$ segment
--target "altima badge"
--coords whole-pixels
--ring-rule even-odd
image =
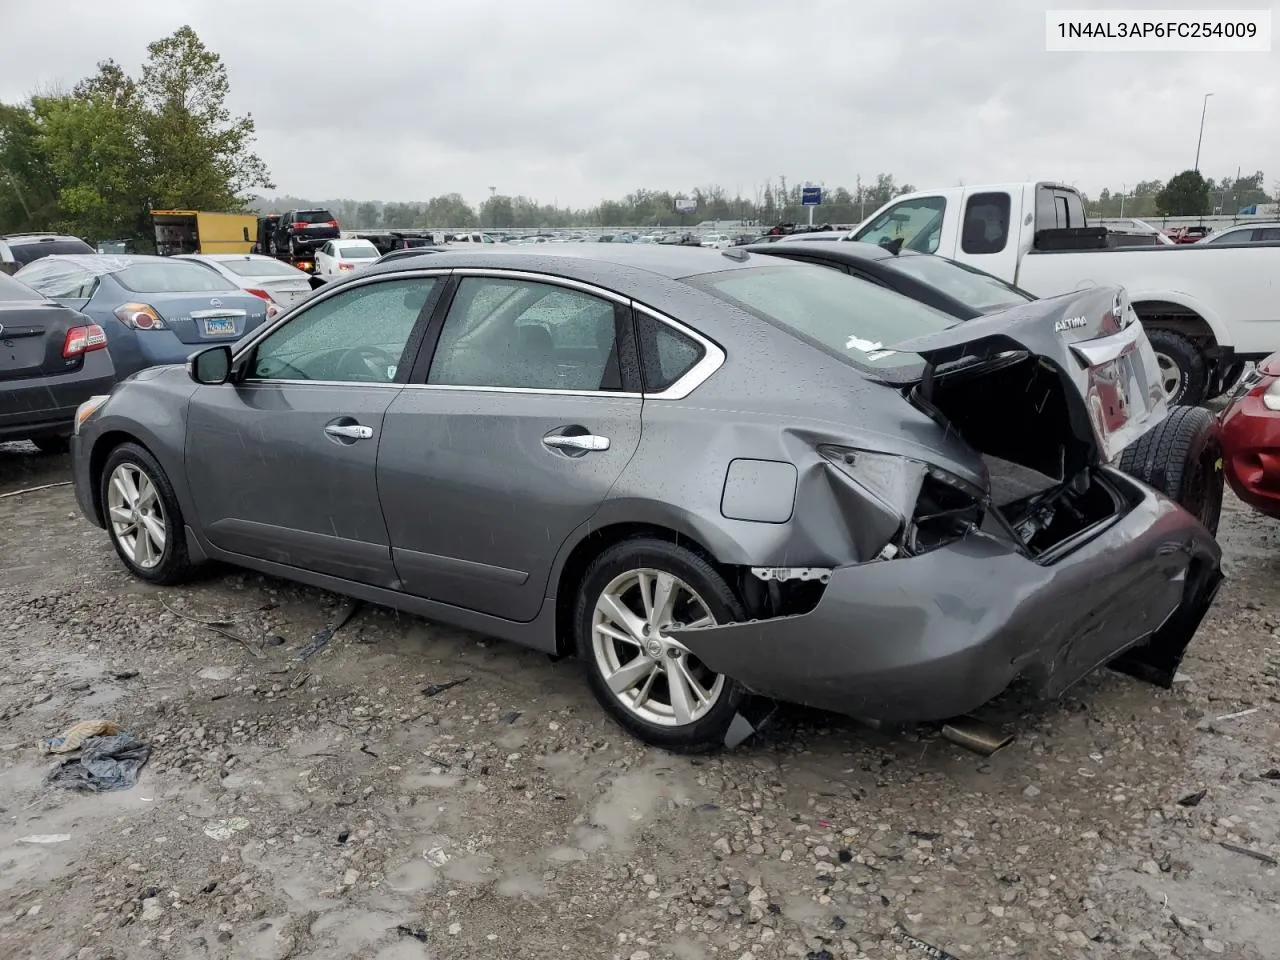
[[[1055,321],[1054,328],[1055,332],[1061,333],[1071,329],[1075,329],[1083,327],[1087,325],[1087,319],[1083,316],[1077,316],[1075,317],[1065,318]]]

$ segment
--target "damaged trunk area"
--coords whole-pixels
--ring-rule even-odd
[[[1052,364],[1028,352],[1015,350],[982,360],[972,358],[931,370],[908,392],[908,399],[946,429],[954,431],[981,455],[989,475],[990,509],[971,493],[930,475],[923,484],[905,547],[912,553],[925,551],[977,529],[1013,541],[1032,558],[1047,563],[1100,532],[1126,510],[1126,499],[1095,466],[1095,447],[1087,439],[1092,431],[1077,393]]]

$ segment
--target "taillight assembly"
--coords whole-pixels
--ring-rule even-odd
[[[89,352],[106,348],[107,340],[105,332],[101,326],[96,324],[73,327],[67,331],[62,350],[62,356],[66,359],[73,359]]]
[[[351,271],[355,269],[355,265],[351,263],[339,263],[338,268],[343,271]]]
[[[150,330],[161,330],[166,329],[166,325],[156,310],[148,304],[140,303],[127,303],[114,310],[114,314],[118,320],[131,329],[143,331]]]
[[[304,230],[311,225],[305,222],[299,221],[291,224],[291,228],[294,230]]]
[[[245,292],[253,295],[268,302],[268,303],[273,302],[271,296],[266,290],[253,288],[246,288]]]
[[[326,225],[335,228],[335,229],[339,227],[339,223],[336,219],[332,219],[328,221],[327,220]]]

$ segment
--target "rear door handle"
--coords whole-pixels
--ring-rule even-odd
[[[549,447],[585,451],[604,451],[609,449],[611,441],[607,437],[592,435],[551,435],[543,438],[543,443]]]
[[[370,439],[373,435],[373,429],[368,426],[356,424],[352,425],[338,424],[325,425],[324,432],[330,436],[353,440]]]

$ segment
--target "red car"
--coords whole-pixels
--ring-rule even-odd
[[[1225,473],[1231,487],[1240,498],[1256,509],[1270,516],[1280,518],[1280,352],[1271,355],[1254,370],[1241,378],[1220,418]]]

